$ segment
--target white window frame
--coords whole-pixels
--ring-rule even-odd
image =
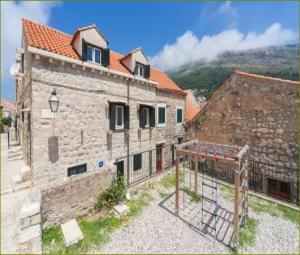
[[[158,104],[156,108],[156,117],[157,119],[156,118],[157,127],[165,127],[167,122],[167,109],[166,104],[165,104],[161,103],[163,104]],[[159,123],[159,108],[165,108],[165,123]]]
[[[180,125],[183,124],[183,118],[184,114],[183,107],[181,106],[177,106],[176,109],[176,120],[175,118],[176,125]],[[181,122],[177,122],[178,117],[177,119],[178,116],[177,115],[177,110],[180,109],[182,110],[182,119],[181,117],[182,121]]]
[[[93,54],[93,58],[95,59],[93,59],[95,64],[97,64],[101,65],[101,56],[102,54],[101,49],[97,48],[94,47]],[[95,62],[96,58],[95,55],[96,57],[96,51],[99,51],[100,56],[99,63]]]
[[[144,77],[144,65],[139,63],[136,63],[137,67],[137,75],[141,77]]]
[[[146,119],[145,128],[149,128],[150,124],[150,109],[147,107],[145,107],[146,115]]]
[[[86,57],[87,61],[92,63],[94,58],[93,54],[94,55],[93,51],[93,47],[88,45],[87,46],[87,54],[86,52],[87,56]],[[88,53],[87,55],[88,51],[89,48],[92,50],[92,60],[88,59]]]
[[[123,129],[124,129],[124,106],[122,105],[116,105],[115,120],[115,128],[116,130]],[[118,125],[118,108],[120,108],[122,113],[121,114],[122,120],[122,124],[120,125]]]
[[[91,48],[92,50],[92,60],[87,60],[88,62],[93,63],[99,65],[101,65],[101,56],[102,54],[101,49],[88,45],[87,44],[87,48]],[[95,62],[95,52],[97,49],[100,53],[100,61],[99,63]]]

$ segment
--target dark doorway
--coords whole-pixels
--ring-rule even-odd
[[[177,138],[178,140],[178,144],[181,144],[183,141],[183,137],[179,137]]]
[[[156,171],[158,172],[162,170],[162,145],[157,145],[156,148]]]
[[[269,195],[277,198],[286,200],[290,200],[290,183],[274,179],[270,178],[268,178],[268,191],[267,189],[268,195]]]
[[[175,162],[175,145],[173,144],[171,145],[172,157],[172,163],[174,166]]]
[[[119,161],[115,163],[117,168],[117,174],[118,178],[120,176],[124,176],[124,161]]]

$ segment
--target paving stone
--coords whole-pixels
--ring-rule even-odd
[[[117,215],[117,216],[121,217],[126,215],[129,211],[129,207],[126,205],[117,205],[113,207],[114,210]]]
[[[83,235],[76,220],[74,219],[71,220],[63,224],[61,224],[61,227],[63,234],[65,246],[68,247],[74,244],[83,239]]]
[[[20,214],[20,218],[23,219],[40,213],[41,209],[41,204],[39,202],[35,202],[33,203],[28,203],[24,205],[21,209]]]
[[[40,224],[41,222],[41,214],[35,214],[37,215],[33,215],[33,216],[20,219],[20,224],[21,230],[26,228],[32,225]]]
[[[38,237],[41,236],[41,228],[40,224],[32,226],[31,226],[22,230],[20,233],[20,242],[23,243],[30,241],[30,240]]]

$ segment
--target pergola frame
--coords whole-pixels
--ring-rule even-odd
[[[236,166],[233,170],[235,175],[234,202],[233,238],[233,244],[236,249],[238,245],[239,228],[243,226],[248,215],[248,154],[249,148],[248,144],[243,147],[228,145],[203,142],[197,140],[192,140],[176,146],[176,216],[179,216],[179,167],[179,157],[184,156],[192,157],[194,158],[195,164],[195,172],[194,176],[195,180],[195,192],[198,192],[197,188],[198,184],[198,164],[199,160],[207,159],[216,161],[221,160],[235,162]]]

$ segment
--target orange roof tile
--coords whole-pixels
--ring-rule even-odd
[[[198,113],[201,109],[196,101],[196,100],[191,90],[185,90],[186,94],[187,93],[185,105],[186,109],[186,121],[188,122],[192,120]]]
[[[48,51],[75,59],[80,59],[80,57],[72,46],[71,44],[73,36],[49,27],[44,25],[38,24],[28,20],[23,19],[23,26],[26,38],[29,45],[34,47]],[[158,88],[165,89],[178,92],[182,92],[182,90],[163,72],[157,69],[151,68],[150,75],[150,79],[154,81],[158,82]],[[110,51],[110,63],[109,68],[118,71],[130,74],[130,71],[121,63],[120,59],[125,56],[114,51]]]
[[[158,88],[159,88],[176,91],[186,93],[182,91],[180,87],[177,86],[172,79],[170,79],[168,75],[160,70],[155,68],[151,68],[150,73],[150,79],[158,82]]]
[[[12,112],[15,111],[15,105],[7,100],[5,99],[1,99],[1,106]]]
[[[44,25],[38,24],[28,20],[23,19],[23,27],[26,39],[27,39],[28,45],[51,52],[68,57],[79,60],[80,57],[72,46],[71,44],[73,36],[49,27]],[[156,68],[151,68],[150,73],[150,80],[157,82],[158,84],[157,88],[173,92],[184,94],[183,90],[172,81],[167,74]],[[121,63],[121,59],[125,56],[117,52],[110,50],[110,63],[108,68],[128,74],[132,73]],[[192,118],[198,111],[197,107],[190,102],[187,102],[186,113],[186,119],[188,120]]]

